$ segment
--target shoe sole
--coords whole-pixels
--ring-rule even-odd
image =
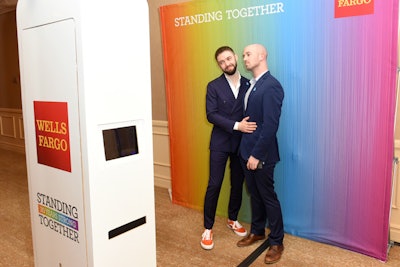
[[[200,243],[202,248],[206,250],[210,250],[213,249],[214,245],[214,243],[210,245],[204,245],[201,241]]]
[[[280,261],[282,259],[277,259],[279,260],[272,261],[268,262],[270,261],[266,261],[264,260],[265,265],[266,264],[274,264]]]
[[[261,241],[263,240],[257,240],[253,242],[253,243],[245,245],[241,245],[237,244],[237,247],[248,247],[260,242]]]
[[[261,239],[259,239],[250,244],[244,245],[239,245],[238,243],[236,244],[238,248],[239,247],[248,247],[254,245],[256,243],[261,242],[259,241],[264,241],[265,239],[265,237]]]
[[[237,235],[243,237],[245,237],[247,235],[247,231],[243,233],[235,231],[234,229],[229,226],[229,224],[227,224],[227,227],[231,230]]]

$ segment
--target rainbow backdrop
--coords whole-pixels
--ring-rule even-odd
[[[397,0],[375,1],[373,14],[338,18],[334,16],[335,1],[307,0],[300,1],[282,0],[283,11],[268,15],[244,16],[228,19],[226,11],[270,4],[275,1],[216,1],[197,1],[160,7],[162,26],[166,87],[167,93],[171,156],[172,195],[174,203],[202,210],[208,178],[209,153],[208,149],[211,126],[206,120],[205,109],[206,84],[221,73],[213,57],[216,47],[229,44],[241,57],[244,46],[251,43],[263,43],[269,51],[268,63],[270,71],[283,85],[285,92],[280,128],[278,134],[282,161],[276,167],[276,188],[283,208],[285,231],[290,234],[339,246],[383,260],[387,260],[388,226],[390,205],[396,82],[398,4]],[[227,216],[229,177],[227,173],[220,197],[217,214]],[[189,24],[186,18],[198,14],[222,14],[222,18],[217,16],[210,22]],[[244,189],[245,196],[239,219],[249,222],[251,218],[248,195]],[[240,59],[239,69],[243,76],[251,77],[250,73],[246,72]]]

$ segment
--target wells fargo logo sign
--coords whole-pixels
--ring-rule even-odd
[[[69,137],[68,112],[68,107],[66,102],[50,102],[34,101],[34,109],[37,153],[38,159],[38,163],[71,172],[70,146]]]
[[[335,18],[343,17],[356,16],[362,15],[373,14],[374,12],[374,0],[334,0],[335,2]]]

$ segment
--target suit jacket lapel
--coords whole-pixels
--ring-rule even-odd
[[[223,84],[222,85],[222,89],[224,94],[226,94],[231,100],[233,99],[234,101],[235,97],[231,89],[228,81],[224,74],[222,74],[221,79]]]
[[[238,98],[240,98],[245,95],[248,88],[249,88],[250,84],[247,80],[242,77],[240,82],[241,84],[239,90]]]
[[[268,76],[270,72],[268,71],[262,75],[257,81],[251,91],[249,96],[248,101],[249,101],[254,91],[255,92],[257,89],[257,87],[261,86],[264,81],[265,81]]]

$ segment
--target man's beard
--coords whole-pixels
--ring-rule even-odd
[[[228,75],[232,75],[236,72],[237,68],[237,64],[235,64],[233,69],[231,71],[227,70],[224,70],[224,73]]]

